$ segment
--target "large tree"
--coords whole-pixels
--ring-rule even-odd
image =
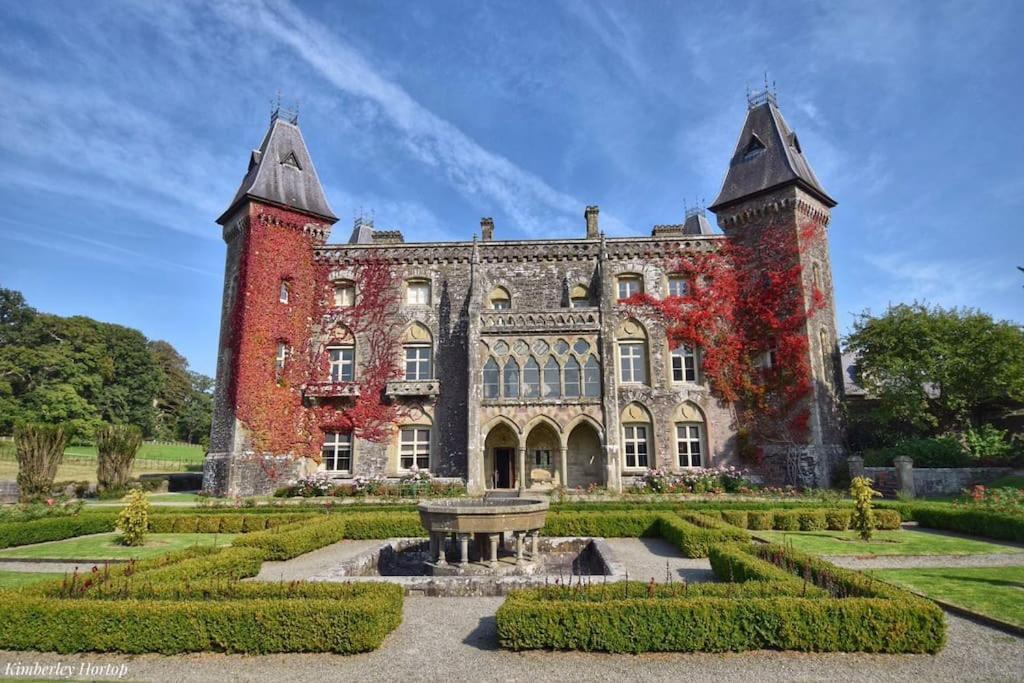
[[[169,440],[177,439],[177,421],[189,398],[192,389],[187,360],[166,341],[158,340],[149,343],[150,351],[161,372],[161,381],[156,400],[156,422],[154,432],[158,439]]]
[[[874,415],[881,427],[895,433],[932,434],[964,430],[979,423],[983,414],[995,406],[1024,401],[1024,332],[1018,324],[993,320],[991,316],[970,309],[946,309],[916,303],[891,306],[883,316],[875,317],[865,313],[855,320],[853,331],[846,340],[848,349],[857,355],[856,381],[878,400]]]

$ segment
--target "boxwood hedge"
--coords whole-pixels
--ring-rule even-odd
[[[1024,541],[1024,514],[1016,514],[965,508],[920,507],[914,510],[914,518],[921,527],[941,529],[1001,540]]]

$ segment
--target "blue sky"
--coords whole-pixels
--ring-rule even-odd
[[[0,286],[20,289],[39,310],[89,316],[132,326],[175,344],[199,371],[213,374],[224,249],[215,219],[230,200],[268,123],[270,104],[278,90],[300,106],[300,123],[338,222],[333,240],[345,241],[356,211],[374,212],[378,228],[401,228],[407,240],[466,239],[478,228],[479,216],[494,216],[497,237],[582,236],[584,205],[600,204],[602,228],[611,235],[647,234],[653,224],[681,221],[684,204],[716,195],[744,117],[746,84],[759,85],[765,70],[777,84],[780,106],[825,187],[839,201],[830,226],[839,326],[847,330],[855,312],[913,299],[983,309],[1002,319],[1024,320],[1024,229],[1024,136],[1021,132],[1024,3],[1016,2],[583,2],[117,2],[5,2],[0,10],[0,202]]]

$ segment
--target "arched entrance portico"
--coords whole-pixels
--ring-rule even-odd
[[[526,451],[525,456],[527,487],[537,489],[548,489],[565,479],[560,470],[562,444],[560,435],[553,423],[541,420],[531,427],[526,437]]]
[[[589,421],[580,421],[569,433],[566,443],[566,458],[567,470],[566,485],[571,488],[577,487],[585,489],[592,484],[603,486],[607,485],[606,478],[606,467],[604,451],[598,431]]]
[[[507,422],[497,422],[488,432],[484,444],[484,466],[485,486],[489,489],[510,489],[519,488],[519,479],[520,475],[518,463],[519,435]]]

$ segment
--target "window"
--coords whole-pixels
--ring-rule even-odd
[[[688,280],[683,276],[674,275],[668,277],[668,292],[669,296],[682,297],[687,294],[688,284]]]
[[[535,398],[540,396],[540,367],[536,359],[531,357],[526,363],[524,367],[523,378],[523,396],[529,398]]]
[[[288,354],[288,348],[287,343],[283,341],[279,341],[276,348],[275,363],[275,367],[277,371],[282,371],[285,367]]]
[[[648,465],[648,456],[647,425],[624,425],[625,464],[626,468],[636,469],[637,468],[646,468]]]
[[[350,346],[346,347],[339,347],[329,348],[330,376],[331,382],[349,382],[354,381],[354,348]]]
[[[355,300],[355,286],[350,282],[343,282],[335,284],[334,293],[334,305],[337,307],[349,307],[354,306]]]
[[[823,376],[830,387],[834,379],[833,351],[828,332],[823,329],[820,332],[820,342],[821,348]]]
[[[812,283],[814,288],[820,291],[822,287],[821,273],[821,269],[819,264],[816,261],[812,266]]]
[[[335,432],[326,432],[322,449],[322,463],[325,470],[329,471],[350,472],[352,459],[352,438],[350,434]]]
[[[600,388],[601,382],[599,365],[594,355],[589,355],[583,367],[583,395],[587,397],[598,397],[600,394]]]
[[[756,135],[753,135],[747,145],[743,153],[741,160],[743,162],[753,160],[765,152],[766,147]]]
[[[428,380],[432,378],[431,359],[431,346],[419,345],[421,346],[405,346],[405,379],[411,381]]]
[[[279,302],[283,304],[289,304],[289,282],[286,280],[282,280],[280,284],[279,291]]]
[[[565,363],[564,378],[564,396],[571,398],[576,398],[580,396],[581,392],[581,377],[580,366],[578,362],[575,358],[571,358]]]
[[[766,370],[774,368],[777,363],[777,343],[775,338],[771,337],[768,341],[768,348],[764,353],[762,357],[762,368]]]
[[[490,358],[485,365],[483,369],[483,386],[484,398],[494,399],[499,397],[499,368],[497,363],[494,358]]]
[[[582,308],[591,306],[589,292],[588,288],[583,285],[575,285],[570,292],[570,308]]]
[[[407,292],[406,301],[408,305],[429,305],[431,301],[430,283],[424,280],[412,280],[407,283]]]
[[[507,310],[511,308],[511,297],[508,291],[502,287],[497,287],[489,294],[488,299],[491,309],[496,310]]]
[[[510,359],[505,362],[503,373],[503,396],[506,398],[519,398],[519,365],[515,360]]]
[[[551,458],[551,449],[535,449],[533,454],[534,466],[548,468],[552,466]]]
[[[402,469],[411,469],[415,467],[422,470],[429,469],[430,439],[430,429],[425,427],[409,427],[401,429],[400,458],[400,465]]]
[[[645,384],[647,380],[646,375],[646,350],[644,342],[621,342],[619,346],[620,362],[620,378],[623,383],[636,383]]]
[[[618,300],[624,300],[634,295],[642,292],[642,281],[640,277],[636,275],[621,276],[618,280]]]
[[[561,395],[560,376],[560,368],[559,364],[555,358],[551,357],[545,364],[543,372],[543,396],[546,398],[556,398]]]
[[[671,354],[672,372],[672,378],[674,382],[697,382],[696,358],[696,354],[691,348],[684,345],[673,350]]]
[[[701,424],[676,424],[677,454],[679,467],[702,467],[702,445]]]

